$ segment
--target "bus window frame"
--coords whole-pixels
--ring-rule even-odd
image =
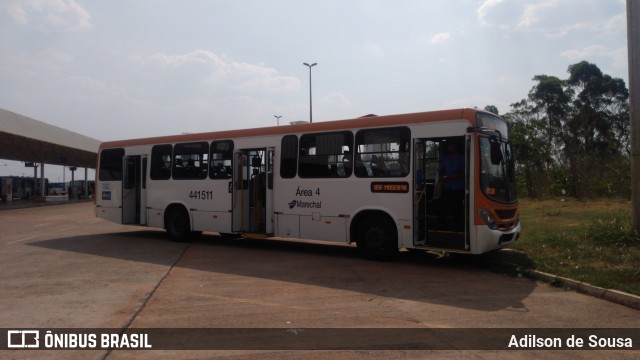
[[[360,178],[402,178],[410,175],[411,151],[411,129],[405,125],[395,127],[364,129],[359,130],[355,136],[355,148],[356,152],[355,169],[354,174]],[[375,145],[372,143],[365,143],[367,135],[379,136],[382,139],[388,140],[393,138],[387,135],[391,132],[397,132],[399,149],[394,151],[388,150],[383,151],[382,146],[388,146],[392,142],[379,143],[381,147],[380,151],[369,151],[363,152],[361,146]],[[383,156],[387,156],[391,154],[397,154],[397,159],[389,161],[392,164],[397,164],[401,172],[397,174],[392,170],[387,170],[386,163]],[[374,167],[374,157],[385,164],[379,169]],[[368,161],[363,160],[362,154],[369,156]],[[369,168],[364,164],[368,162]],[[404,150],[400,149],[404,146]],[[380,135],[375,134],[380,132]]]
[[[354,135],[352,131],[345,130],[343,131],[337,131],[314,133],[308,133],[301,135],[299,140],[298,175],[301,178],[347,178],[351,176],[352,172],[352,167],[348,165],[353,163],[353,153]],[[342,145],[330,144],[319,139],[324,136],[336,136],[343,135],[342,141]],[[326,152],[322,148],[329,145],[340,148],[339,152]],[[321,153],[318,153],[318,148],[322,149]],[[313,142],[309,141],[313,137]],[[330,165],[335,164],[335,168]],[[343,165],[341,170],[339,165]],[[315,149],[311,155],[312,149]]]
[[[213,141],[210,146],[209,165],[209,175],[210,179],[217,180],[228,180],[232,178],[233,172],[233,157],[234,149],[235,145],[233,140],[229,139],[227,140],[221,140]],[[224,174],[216,170],[216,162],[220,162],[220,161],[225,170]],[[223,150],[219,150],[218,145],[221,144],[230,144],[230,146]],[[213,154],[222,154],[222,158],[216,158]],[[224,165],[228,160],[230,165]]]
[[[152,146],[151,152],[151,164],[149,174],[149,178],[152,180],[170,180],[172,173],[173,145],[169,144],[160,144]],[[168,159],[162,158],[168,155]],[[166,151],[168,148],[168,152]]]
[[[194,142],[188,142],[178,143],[173,146],[173,156],[172,160],[173,164],[172,169],[172,178],[175,180],[199,180],[206,179],[208,175],[209,149],[209,143],[205,141],[198,141]],[[198,145],[201,151],[187,152],[189,148],[195,149]],[[188,165],[190,160],[194,161],[194,165],[192,166]],[[178,156],[180,156],[180,160],[181,166],[178,166]],[[182,162],[187,157],[187,163],[186,165]],[[200,161],[198,166],[195,165],[195,161]],[[192,157],[197,156],[195,159]]]
[[[298,158],[299,149],[298,148],[299,142],[298,136],[294,135],[283,135],[281,142],[280,167],[280,177],[284,179],[290,179],[295,178],[297,174]],[[289,143],[285,143],[286,140]]]

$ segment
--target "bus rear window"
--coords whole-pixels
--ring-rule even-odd
[[[104,181],[121,181],[123,177],[123,159],[125,152],[123,148],[119,148],[115,149],[108,149],[102,150],[100,155],[99,176],[99,180]]]

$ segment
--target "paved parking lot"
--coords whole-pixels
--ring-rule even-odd
[[[361,259],[354,247],[271,240],[227,239],[209,235],[189,244],[172,242],[159,230],[113,224],[93,217],[92,202],[0,211],[0,309],[0,328],[211,328],[269,329],[398,328],[532,328],[639,328],[640,314],[637,310],[521,278],[494,273],[460,259],[440,258],[430,255],[403,253],[395,262],[383,263]],[[98,359],[159,358],[301,358],[417,358],[451,356],[466,358],[565,358],[568,354],[582,358],[630,358],[640,356],[636,351],[529,351],[525,352],[487,351],[430,351],[400,350],[308,351],[304,353],[275,350],[250,351],[233,349],[224,351],[134,351],[112,350],[70,351],[4,351],[1,358],[94,358]]]

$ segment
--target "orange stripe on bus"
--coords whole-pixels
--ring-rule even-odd
[[[216,140],[221,139],[230,139],[251,137],[320,132],[342,130],[354,128],[364,128],[393,126],[451,120],[467,120],[475,124],[476,109],[462,108],[457,109],[415,113],[369,117],[346,120],[339,120],[293,125],[288,125],[246,129],[176,135],[103,142],[99,149],[144,145]]]

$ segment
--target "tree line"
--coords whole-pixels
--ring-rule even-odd
[[[630,131],[629,92],[624,81],[603,73],[595,64],[583,61],[568,67],[568,78],[564,79],[547,75],[537,75],[533,77],[534,85],[529,92],[527,98],[512,104],[508,113],[500,115],[509,122],[511,140],[514,146],[519,193],[523,196],[538,197],[563,194],[579,198],[604,197],[614,197],[631,198],[630,169]],[[498,109],[490,104],[484,109],[498,114]]]

